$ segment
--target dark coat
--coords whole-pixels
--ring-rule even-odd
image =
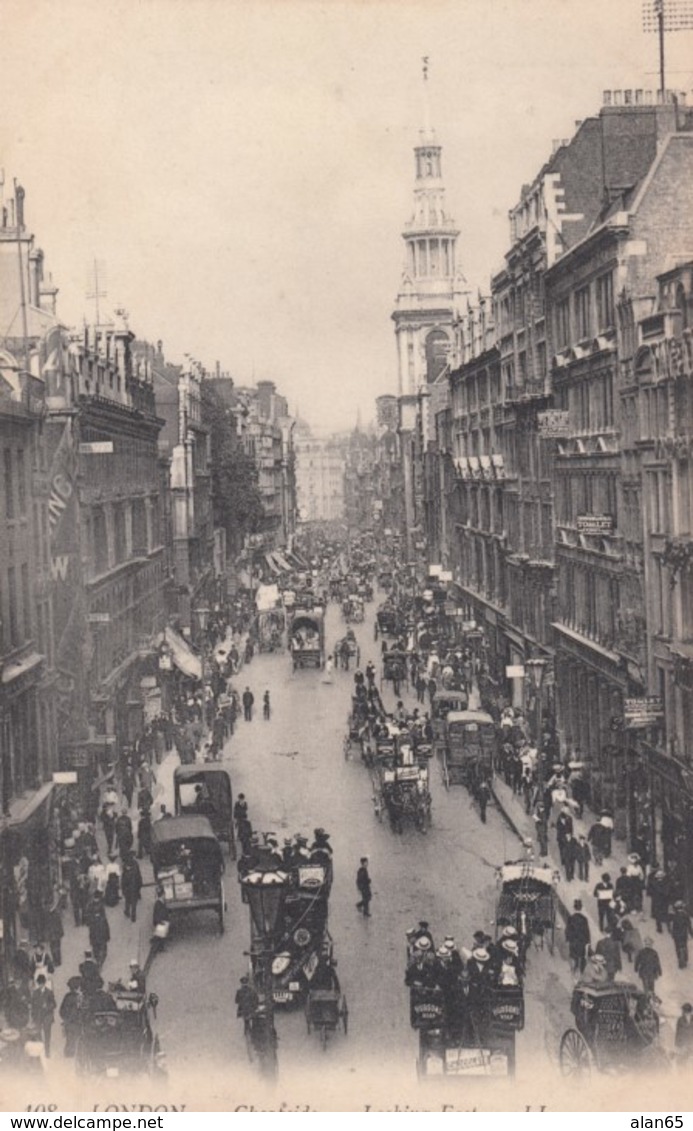
[[[121,889],[124,897],[139,899],[143,882],[140,868],[136,860],[130,860],[124,865],[121,883]]]
[[[371,880],[366,866],[363,865],[358,868],[356,879],[356,884],[357,888],[362,895],[371,896]]]
[[[658,979],[662,974],[662,969],[659,957],[656,950],[653,947],[645,946],[635,955],[634,966],[635,973],[646,979]]]
[[[110,929],[105,911],[98,913],[94,913],[90,916],[88,925],[90,942],[93,948],[99,947],[99,944],[107,943],[110,939]]]
[[[620,944],[615,940],[609,937],[604,937],[599,940],[595,948],[595,953],[601,955],[605,960],[608,977],[612,977],[622,969],[621,951]]]
[[[690,917],[685,909],[675,909],[672,914],[670,922],[671,933],[675,941],[682,943],[693,934]]]
[[[35,1024],[40,1024],[48,1020],[52,1020],[56,1009],[56,1000],[52,991],[46,986],[35,989],[31,996],[31,1011],[32,1019]]]
[[[580,950],[590,944],[591,938],[589,923],[585,915],[578,911],[570,915],[566,921],[565,936],[568,943],[571,949]]]

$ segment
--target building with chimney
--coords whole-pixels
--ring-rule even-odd
[[[638,506],[638,482],[634,474],[632,442],[624,428],[633,373],[633,336],[617,318],[616,303],[632,302],[634,312],[658,294],[657,278],[693,249],[693,115],[672,98],[649,102],[642,91],[607,93],[602,111],[589,125],[596,139],[579,168],[594,179],[594,209],[564,233],[562,251],[545,273],[545,296],[553,406],[568,415],[566,433],[554,442],[557,614],[554,624],[559,723],[566,749],[586,762],[594,807],[607,806],[614,812],[617,830],[633,838],[650,831],[632,826],[635,816],[629,801],[633,717],[628,704],[662,692],[655,665],[647,671],[644,558],[633,523]],[[662,509],[655,527],[662,534],[672,530],[672,516]],[[659,593],[652,554],[648,579]],[[662,508],[667,499],[662,475]]]

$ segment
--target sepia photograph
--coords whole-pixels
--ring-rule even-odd
[[[693,1083],[693,383],[693,0],[100,0],[4,0],[0,31],[0,1113],[135,1113],[141,1127],[159,1113],[338,1112],[687,1112]]]

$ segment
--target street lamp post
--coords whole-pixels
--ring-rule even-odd
[[[261,1073],[269,1078],[275,1078],[277,1073],[276,1035],[274,1027],[274,1020],[271,965],[272,961],[274,932],[283,904],[288,884],[288,875],[269,863],[267,868],[257,867],[240,879],[241,886],[250,909],[251,929],[251,954],[255,987],[258,995],[258,1004],[255,1016],[251,1019],[253,1043],[259,1057]]]
[[[542,745],[543,715],[543,691],[545,674],[549,662],[543,658],[537,657],[525,660],[525,669],[529,674],[536,692],[536,722],[538,759],[537,763],[538,777],[538,787],[539,799],[543,802],[544,782],[544,753]]]

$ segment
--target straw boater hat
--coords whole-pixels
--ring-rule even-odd
[[[472,956],[477,962],[482,963],[488,961],[490,956],[487,950],[483,947],[476,947],[472,952]]]
[[[517,929],[509,925],[503,928],[501,934],[502,939],[516,939],[518,934]]]
[[[420,950],[427,950],[431,949],[431,942],[429,938],[424,935],[416,940],[415,947]]]
[[[513,939],[508,938],[503,941],[501,945],[503,949],[512,954],[517,954],[519,949],[517,942]]]

